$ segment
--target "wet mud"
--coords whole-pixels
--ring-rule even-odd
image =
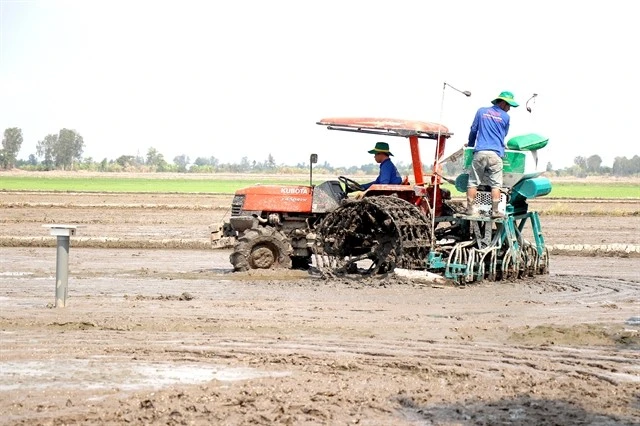
[[[591,257],[551,255],[550,274],[514,282],[480,283],[461,287],[415,281],[389,274],[366,278],[323,279],[312,271],[250,271],[233,274],[228,250],[156,248],[100,248],[75,246],[73,236],[69,256],[68,298],[66,308],[55,308],[56,250],[52,247],[0,246],[0,424],[14,425],[105,424],[262,424],[465,425],[469,424],[564,425],[633,425],[640,420],[640,275],[637,257]],[[49,222],[82,222],[78,236],[130,238],[135,231],[155,242],[173,233],[183,240],[207,239],[206,229],[210,216],[225,215],[213,200],[202,204],[174,199],[168,205],[198,205],[197,209],[142,207],[78,210],[70,204],[64,208],[2,208],[2,235],[44,236],[48,231],[40,226],[45,214]],[[628,243],[639,243],[633,231],[616,229],[616,218],[585,217],[607,244],[619,235]],[[545,237],[550,241],[558,238],[552,229]],[[580,242],[573,232],[571,244]]]

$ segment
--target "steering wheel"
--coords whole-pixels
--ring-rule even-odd
[[[348,194],[353,192],[364,191],[365,189],[357,182],[344,176],[339,176],[338,179],[344,186],[345,188],[345,192]]]

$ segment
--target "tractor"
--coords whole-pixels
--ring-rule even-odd
[[[232,201],[231,215],[228,223],[222,224],[222,235],[235,237],[235,241],[230,259],[235,271],[245,271],[251,269],[264,269],[281,268],[308,269],[311,264],[316,235],[314,230],[327,213],[336,209],[347,196],[339,180],[330,180],[314,186],[310,177],[310,185],[257,185],[237,190]],[[317,155],[313,154],[310,158],[310,166],[317,161]]]
[[[444,181],[454,184],[457,190],[465,192],[468,174],[462,173],[454,180],[443,177],[442,164],[455,156],[461,156],[467,169],[471,166],[473,148],[464,148],[452,156],[444,158],[445,143],[453,135],[444,125],[429,122],[381,118],[325,118],[316,123],[329,129],[408,139],[412,161],[413,183],[408,179],[397,185],[373,185],[365,191],[358,183],[344,176],[317,185],[297,186],[258,185],[238,190],[234,197],[226,235],[235,235],[236,241],[230,259],[235,271],[265,268],[308,268],[313,264],[325,277],[349,274],[382,274],[401,268],[434,273],[458,283],[519,278],[548,272],[548,256],[537,212],[529,211],[527,200],[548,194],[552,189],[549,180],[538,173],[525,174],[525,155],[547,146],[548,139],[533,133],[509,139],[504,162],[504,184],[501,205],[505,218],[492,219],[490,187],[479,187],[476,203],[480,206],[481,216],[465,216],[462,204],[452,199],[450,191],[442,185]],[[424,174],[420,151],[420,141],[425,139],[435,141],[435,153],[430,172]],[[355,192],[361,192],[361,198],[349,196]]]

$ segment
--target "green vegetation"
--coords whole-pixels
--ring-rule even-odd
[[[226,175],[218,180],[214,177],[204,178],[181,178],[172,176],[167,178],[154,178],[120,177],[114,174],[114,177],[80,177],[76,176],[62,177],[18,176],[1,176],[0,181],[0,191],[49,191],[72,192],[146,192],[169,193],[209,193],[232,194],[238,189],[260,183],[267,184],[309,185],[305,176],[290,176],[276,175],[267,177],[259,176],[248,178],[244,175],[237,178]],[[583,199],[587,198],[602,199],[640,199],[640,185],[633,183],[598,183],[558,182],[553,184],[552,192],[545,198],[574,198]],[[451,185],[445,185],[452,193],[454,197],[463,196]],[[327,176],[314,176],[314,183],[318,184],[327,179]]]
[[[586,198],[619,199],[640,199],[640,186],[636,183],[598,183],[560,182],[552,183],[552,192],[546,197],[551,198]]]
[[[168,193],[212,193],[233,194],[237,189],[259,183],[272,184],[308,185],[308,180],[300,178],[276,178],[262,179],[258,177],[251,179],[242,178],[236,179],[181,179],[177,178],[159,179],[111,177],[107,178],[99,177],[55,177],[49,178],[22,176],[7,176],[0,179],[0,190],[25,191],[91,192],[145,192]]]

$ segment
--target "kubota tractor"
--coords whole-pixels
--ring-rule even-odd
[[[533,133],[508,140],[504,169],[504,191],[501,206],[505,214],[505,219],[492,219],[490,189],[480,187],[476,201],[484,214],[476,217],[464,216],[461,204],[451,200],[450,192],[442,187],[443,177],[441,172],[446,141],[452,135],[444,125],[418,121],[372,118],[327,118],[316,123],[330,129],[404,138],[408,140],[412,159],[413,181],[397,185],[373,185],[365,191],[361,199],[353,199],[347,194],[363,190],[358,183],[344,176],[317,185],[297,186],[259,185],[238,190],[235,195],[226,235],[236,235],[236,242],[230,259],[236,271],[263,268],[308,268],[315,260],[315,265],[325,277],[353,273],[366,274],[390,272],[395,268],[422,270],[440,275],[457,282],[468,282],[485,279],[496,280],[548,272],[548,256],[537,213],[528,210],[527,200],[550,193],[551,184],[538,173],[524,174],[525,151],[535,151],[545,146],[549,140]],[[425,175],[420,154],[420,139],[435,141],[435,154],[430,172]],[[455,181],[456,188],[464,193],[468,176],[463,173]],[[467,168],[471,165],[472,148],[461,151]]]
[[[229,225],[224,225],[236,235],[236,241],[230,259],[235,271],[244,271],[250,269],[281,268],[308,268],[312,259],[312,250],[315,244],[315,228],[328,212],[335,210],[347,196],[338,180],[331,180],[318,185],[258,185],[238,190],[234,195]],[[312,155],[313,160],[318,159]]]

